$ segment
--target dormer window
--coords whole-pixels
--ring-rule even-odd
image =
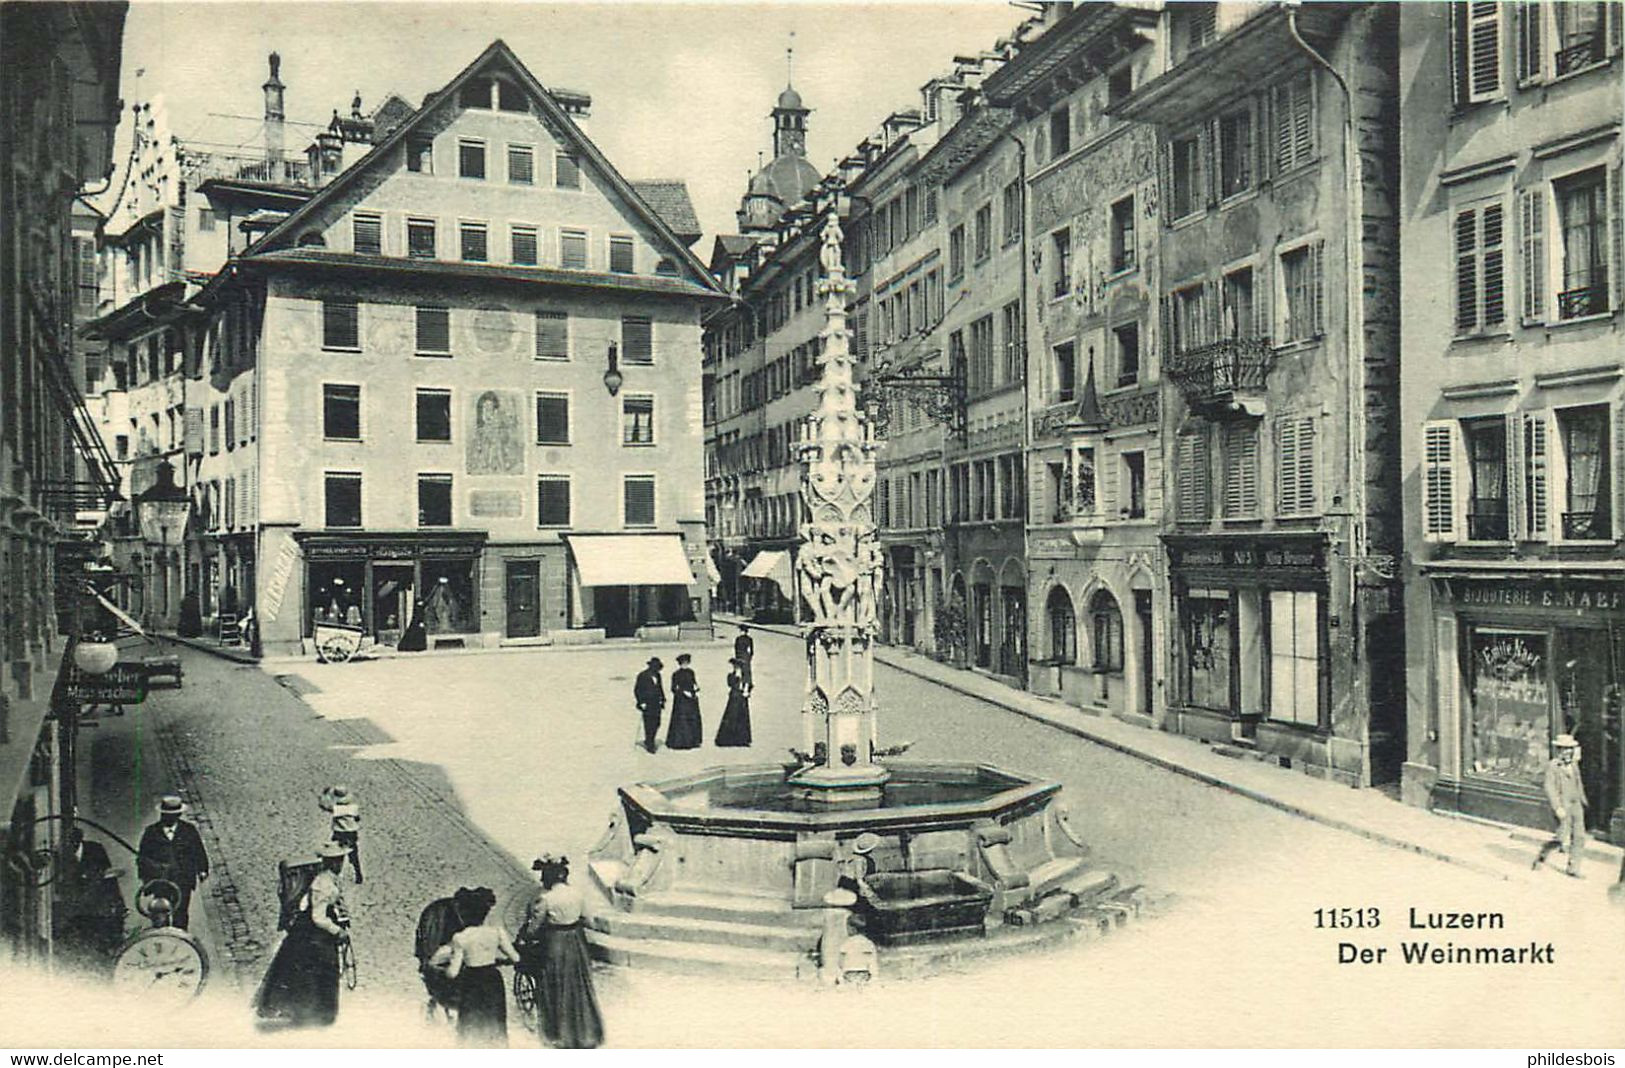
[[[491,109],[492,81],[488,78],[474,78],[463,85],[459,92],[459,105],[465,108]]]
[[[519,86],[506,80],[497,79],[498,97],[498,106],[500,110],[508,112],[527,112],[529,108],[527,97]]]

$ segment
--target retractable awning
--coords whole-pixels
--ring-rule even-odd
[[[720,586],[722,579],[721,575],[714,562],[708,555],[705,559],[705,566],[707,575],[712,589]]]
[[[680,534],[661,533],[640,535],[565,535],[577,567],[581,587],[687,585],[694,581]]]
[[[742,572],[742,577],[753,578],[769,578],[781,559],[786,555],[783,551],[773,550],[761,550],[751,561]]]

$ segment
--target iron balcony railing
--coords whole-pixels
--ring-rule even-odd
[[[310,186],[312,182],[308,161],[295,157],[270,160],[263,155],[243,155],[214,152],[189,152],[187,158],[196,183],[211,179],[297,186]]]
[[[1602,61],[1606,54],[1603,35],[1593,34],[1555,52],[1555,74],[1560,77],[1571,72]]]
[[[1561,517],[1563,537],[1568,540],[1606,540],[1612,537],[1610,517],[1606,512],[1587,511],[1585,512],[1564,512]]]
[[[1199,403],[1240,391],[1262,391],[1272,361],[1273,349],[1268,338],[1232,338],[1218,341],[1173,354],[1167,373],[1189,402]]]
[[[1559,318],[1565,320],[1596,314],[1606,313],[1608,309],[1606,280],[1598,280],[1589,285],[1563,291],[1558,294]]]
[[[1491,508],[1471,511],[1467,515],[1469,540],[1480,541],[1507,541],[1509,528],[1507,513],[1504,508],[1498,511]]]

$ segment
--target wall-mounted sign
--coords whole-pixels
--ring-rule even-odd
[[[138,704],[147,696],[147,674],[141,665],[133,663],[119,663],[106,673],[98,676],[89,675],[71,666],[66,692],[70,699],[93,704]]]
[[[1454,577],[1437,581],[1444,598],[1459,607],[1474,609],[1500,609],[1581,617],[1625,619],[1625,582],[1594,578],[1573,578],[1562,575],[1527,579],[1509,578],[1468,579]]]

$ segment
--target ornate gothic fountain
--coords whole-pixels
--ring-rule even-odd
[[[822,950],[827,959],[845,936],[848,906],[869,938],[881,944],[881,967],[894,972],[972,944],[1034,941],[1033,933],[1059,934],[1105,925],[1128,912],[1114,875],[1087,867],[1088,849],[1057,798],[1061,787],[983,764],[898,762],[878,743],[873,646],[884,564],[871,511],[877,444],[860,412],[844,302],[851,288],[843,267],[840,224],[832,211],[823,230],[825,316],[817,402],[802,449],[805,515],[797,566],[798,592],[812,621],[806,628],[807,681],[803,706],[804,744],[793,763],[720,767],[682,778],[622,787],[621,808],[591,855],[592,883],[605,897],[590,938],[599,957],[627,964],[705,967],[780,975],[806,971]]]

